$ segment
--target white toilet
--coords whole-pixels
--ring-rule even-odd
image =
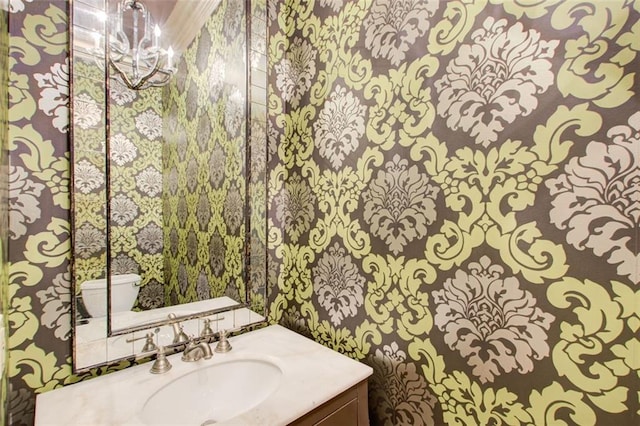
[[[141,277],[136,274],[124,274],[111,276],[111,312],[113,313],[130,311],[134,305],[138,295],[140,287]],[[107,316],[106,286],[107,282],[106,278],[86,281],[80,285],[83,303],[89,314],[95,318]]]

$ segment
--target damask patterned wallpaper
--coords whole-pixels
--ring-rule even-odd
[[[8,119],[8,62],[9,44],[8,11],[0,4],[0,331],[0,425],[4,425],[6,421],[7,375],[6,363],[8,347],[7,343],[8,335],[7,320],[4,314],[7,310],[8,263],[7,250],[9,234],[8,227]]]
[[[80,295],[82,282],[106,277],[107,228],[106,213],[106,134],[105,93],[103,72],[92,58],[75,55],[73,64],[74,80],[74,94],[73,161],[76,165],[74,169],[74,185],[73,202],[75,210],[74,219],[74,273],[76,277],[75,293]]]
[[[162,106],[162,89],[154,88],[138,92],[129,89],[117,80],[110,82],[110,147],[111,213],[110,224],[111,274],[137,273],[142,277],[141,287],[136,306],[144,310],[164,306],[162,240]],[[80,292],[80,284],[87,280],[106,277],[106,238],[105,204],[106,178],[105,143],[106,127],[104,73],[92,58],[87,59],[77,54],[74,58],[74,157],[75,169],[74,220],[76,292]]]
[[[196,39],[182,55],[176,76],[164,90],[163,98],[165,140],[163,158],[163,175],[167,176],[163,200],[165,255],[165,300],[168,305],[196,301],[218,296],[227,295],[237,300],[244,294],[243,261],[245,231],[244,206],[246,196],[245,163],[246,118],[245,113],[246,85],[244,56],[237,53],[245,51],[245,25],[244,1],[223,0],[207,22]]]
[[[9,241],[8,326],[9,368],[8,424],[33,424],[34,392],[41,392],[79,379],[71,376],[71,296],[69,263],[70,251],[70,219],[68,118],[68,14],[66,1],[36,1],[19,0],[11,2],[10,16],[9,97]]]
[[[130,90],[117,80],[111,80],[110,93],[110,159],[111,210],[110,225],[111,272],[115,274],[135,273],[143,277],[136,307],[142,309],[151,309],[164,306],[163,218],[162,205],[163,165],[162,88],[151,88],[141,91]]]
[[[337,0],[269,2],[269,181],[271,318],[375,368],[369,383],[371,421],[377,425],[456,425],[519,424],[638,425],[640,389],[640,273],[639,269],[640,179],[640,3],[627,1],[570,1],[518,2],[510,0],[445,1]]]
[[[578,3],[549,0],[534,8],[510,0],[403,2],[387,13],[388,2],[378,1],[319,0],[302,4],[271,2],[269,9],[270,112],[269,149],[271,317],[375,367],[370,389],[373,424],[422,424],[559,424],[638,424],[638,210],[634,178],[638,172],[638,22],[637,2],[591,0],[579,11],[568,10]],[[9,423],[32,424],[35,394],[80,379],[71,374],[69,241],[67,1],[12,0],[9,111],[10,156],[9,231]],[[381,26],[382,17],[395,18],[395,25]]]

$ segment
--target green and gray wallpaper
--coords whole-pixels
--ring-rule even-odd
[[[239,52],[245,52],[245,2],[229,0],[217,8],[180,60],[176,77],[164,89],[163,99],[164,119],[163,172],[165,176],[163,198],[164,234],[165,300],[167,305],[190,302],[227,295],[236,300],[244,300],[243,263],[245,228],[244,217],[246,194],[245,164],[246,118],[245,110],[246,88],[246,60]]]
[[[106,210],[106,145],[105,141],[106,127],[104,75],[93,59],[77,55],[74,59],[73,69],[75,74],[73,89],[75,124],[72,137],[75,142],[73,152],[73,160],[76,164],[73,175],[74,183],[73,203],[75,211],[73,227],[74,237],[74,268],[76,279],[76,294],[80,294],[80,285],[87,280],[102,279],[106,276],[107,229]]]
[[[109,111],[110,139],[110,216],[109,220],[110,270],[112,274],[138,273],[142,279],[136,307],[140,309],[151,309],[164,306],[164,274],[163,265],[162,162],[163,137],[162,132],[162,89],[156,88],[140,91],[131,90],[113,78],[110,87],[110,107]]]
[[[6,318],[4,314],[7,310],[8,260],[7,256],[8,236],[8,169],[8,62],[9,55],[8,9],[0,5],[0,331],[0,375],[0,425],[4,425],[6,421],[7,381],[7,363],[8,347],[7,343],[8,331]]]
[[[8,347],[8,424],[32,424],[35,400],[33,392],[42,392],[71,381],[71,278],[69,269],[70,243],[69,146],[67,135],[69,119],[68,107],[69,79],[67,1],[44,2],[12,1],[9,19],[10,26],[9,87],[9,273],[7,311],[9,332]]]
[[[375,368],[369,383],[370,420],[377,425],[627,425],[638,424],[640,388],[640,256],[638,251],[640,222],[640,5],[638,1],[395,0],[270,2],[269,182],[270,250],[272,263],[271,318]]]
[[[640,2],[628,0],[550,0],[534,2],[492,0],[410,1],[287,0],[270,2],[268,13],[268,125],[269,317],[375,368],[369,384],[371,424],[526,425],[636,425],[640,414],[639,176],[640,150],[639,79]],[[9,331],[9,424],[31,424],[35,394],[81,379],[71,374],[69,241],[68,42],[67,1],[14,0],[10,14],[9,161],[9,275],[7,307]]]

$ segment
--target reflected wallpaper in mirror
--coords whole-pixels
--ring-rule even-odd
[[[246,95],[246,55],[238,54],[246,51],[244,3],[230,0],[220,6],[182,57],[178,67],[178,74],[164,91],[164,139],[163,166],[165,174],[163,204],[164,231],[165,303],[171,305],[226,295],[236,300],[245,300],[243,273],[244,265],[246,195],[246,146],[247,136]]]
[[[243,272],[244,267],[246,180],[246,55],[237,53],[246,51],[244,2],[230,1],[219,4],[179,60],[177,73],[167,86],[138,91],[128,89],[116,79],[111,79],[110,101],[110,247],[111,275],[138,274],[141,278],[140,289],[134,309],[150,309],[203,300],[226,295],[239,302],[245,301]]]
[[[163,161],[162,88],[151,88],[139,91],[130,90],[116,79],[111,79],[109,95],[109,121],[110,125],[109,140],[109,200],[110,214],[109,221],[110,275],[138,274],[141,278],[139,292],[133,308],[144,310],[159,307],[165,304],[163,288],[164,283],[163,268],[163,213],[162,209],[163,187]]]
[[[76,294],[80,295],[80,285],[88,280],[106,279],[107,267],[107,206],[106,111],[106,90],[104,82],[104,72],[93,58],[76,45],[74,38],[73,77],[72,91],[73,105],[73,122],[71,127],[73,147],[72,153],[73,173],[73,234],[74,278],[76,286]],[[77,317],[87,317],[86,309],[77,309]],[[76,27],[76,34],[81,33],[84,28]]]

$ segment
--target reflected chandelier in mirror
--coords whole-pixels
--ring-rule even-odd
[[[104,15],[107,25],[108,42],[103,43],[109,47],[107,56],[103,48],[102,35],[98,32],[93,32],[95,42],[94,53],[97,57],[108,57],[109,64],[128,88],[134,90],[141,90],[151,87],[159,87],[167,84],[176,71],[173,61],[174,52],[172,47],[165,49],[160,45],[161,35],[161,28],[143,2],[139,0],[124,0],[117,2],[116,10]]]

